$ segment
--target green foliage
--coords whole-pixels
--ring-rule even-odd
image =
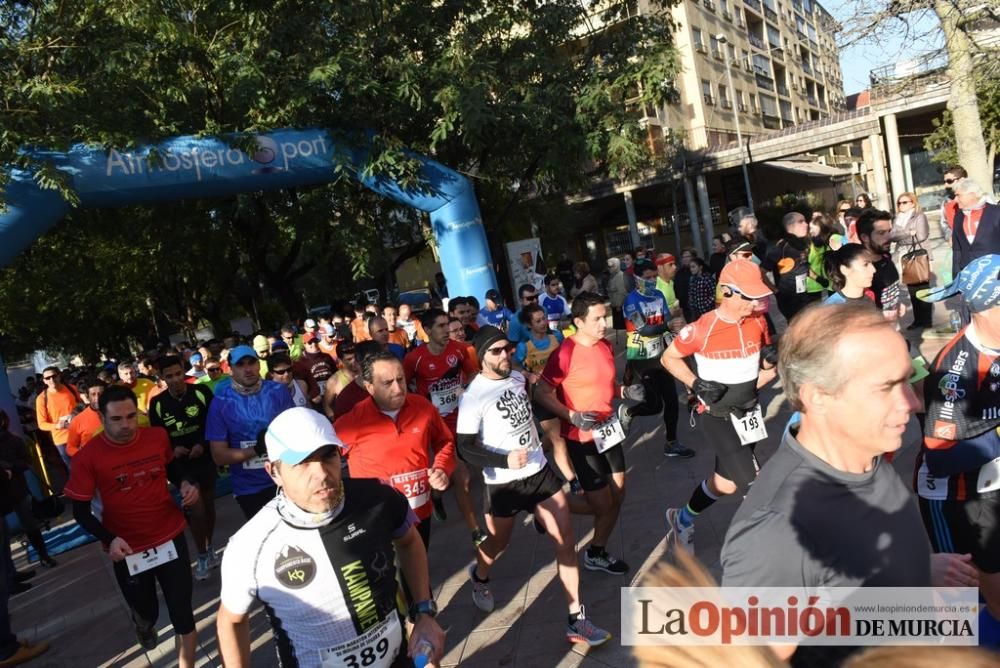
[[[75,202],[65,178],[44,164],[28,164],[20,146],[65,148],[77,142],[126,149],[180,134],[233,136],[285,127],[329,127],[350,144],[374,129],[373,149],[363,171],[419,187],[415,162],[403,149],[426,153],[474,178],[488,230],[507,230],[522,201],[578,186],[595,175],[627,176],[656,164],[630,109],[666,99],[677,68],[666,14],[630,15],[630,2],[612,2],[602,13],[585,16],[589,4],[574,0],[462,1],[286,0],[9,0],[0,7],[0,161],[36,170],[38,183]],[[185,329],[253,309],[250,298],[276,301],[290,315],[300,315],[303,291],[323,300],[353,292],[352,277],[378,274],[393,265],[391,248],[417,241],[426,234],[420,217],[380,200],[345,178],[329,184],[285,193],[249,194],[224,202],[199,202],[74,215],[0,279],[0,315],[11,345],[74,345],[81,332],[74,327],[18,327],[32,320],[33,312],[17,308],[27,300],[48,304],[64,320],[70,312],[87,312],[96,332],[88,350],[99,348],[104,332],[142,334],[148,320],[147,295],[168,323]],[[46,262],[72,256],[70,280],[55,281]],[[133,246],[142,258],[86,264]],[[94,297],[75,302],[77,290]],[[138,238],[123,230],[142,228]],[[90,283],[95,270],[103,280]]]
[[[977,99],[988,155],[995,156],[1000,150],[1000,68],[996,68],[995,61],[986,60],[981,70],[975,73],[977,84]],[[954,165],[960,163],[956,143],[951,113],[946,109],[939,118],[933,119],[934,131],[924,139],[924,146],[930,153],[933,161],[943,165]]]

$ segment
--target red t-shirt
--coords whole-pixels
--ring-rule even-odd
[[[103,505],[103,524],[109,532],[125,540],[134,552],[139,552],[159,545],[174,538],[183,531],[186,523],[184,516],[168,492],[166,466],[174,457],[166,430],[160,427],[140,428],[136,437],[130,443],[121,445],[110,442],[104,433],[98,435],[73,458],[70,477],[64,489],[65,496],[78,501],[90,501],[99,492]]]
[[[541,375],[543,380],[553,386],[560,401],[571,410],[582,412],[596,412],[603,418],[610,416],[617,382],[613,351],[607,340],[602,339],[590,347],[578,343],[575,336],[570,336],[550,356]],[[579,442],[590,442],[594,439],[590,431],[583,432],[568,422],[562,422],[561,432],[564,437]]]
[[[351,381],[343,388],[337,396],[334,403],[333,411],[335,419],[342,417],[351,411],[355,406],[369,397],[369,393],[355,381]]]
[[[407,380],[414,383],[416,394],[428,398],[454,432],[457,423],[458,403],[463,385],[468,383],[479,372],[474,363],[467,354],[465,344],[450,339],[440,355],[435,355],[431,352],[428,345],[419,346],[406,355],[404,362],[404,369]]]
[[[427,470],[438,467],[450,476],[456,466],[454,437],[428,399],[409,393],[395,420],[382,412],[371,397],[360,403],[346,415],[336,420],[334,427],[338,437],[344,442],[351,478],[376,478],[386,482],[404,494],[418,518],[424,520],[430,517],[432,510]]]

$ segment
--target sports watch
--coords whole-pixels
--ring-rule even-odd
[[[417,602],[410,606],[408,613],[410,621],[415,623],[418,615],[424,614],[434,618],[438,613],[438,608],[435,601],[431,599]]]

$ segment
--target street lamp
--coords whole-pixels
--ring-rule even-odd
[[[738,104],[734,98],[734,104],[732,105],[736,131],[740,154],[741,166],[743,175],[748,207],[751,213],[754,211],[754,205],[752,197],[747,165],[740,124]],[[724,58],[726,70],[728,86],[731,95],[735,96],[735,91],[731,71],[731,63],[729,58]],[[728,42],[726,35],[721,33],[716,36],[716,40],[720,43],[724,57],[725,53],[724,47]]]

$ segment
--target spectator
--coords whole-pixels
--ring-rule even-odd
[[[570,291],[571,297],[575,298],[580,292],[588,292],[599,293],[599,288],[597,280],[591,272],[590,265],[586,262],[578,262],[574,267],[574,276],[573,287]]]
[[[694,257],[690,263],[690,279],[689,296],[692,321],[696,320],[706,313],[715,309],[715,300],[716,278],[710,271],[707,264],[700,258]]]

